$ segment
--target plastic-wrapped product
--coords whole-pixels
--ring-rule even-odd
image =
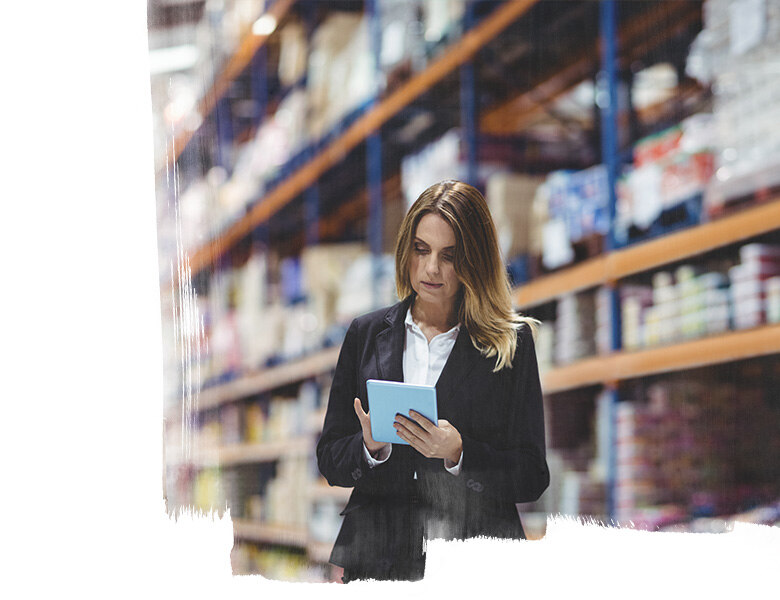
[[[765,284],[766,296],[766,312],[767,322],[772,323],[776,323],[780,322],[780,277],[773,277],[766,280]]]

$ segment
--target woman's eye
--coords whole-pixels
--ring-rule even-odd
[[[424,253],[425,251],[425,249],[421,247],[417,246],[416,245],[415,250],[416,252],[420,253]]]
[[[443,256],[444,260],[452,262],[451,261],[453,260],[453,256],[451,255],[445,255]]]

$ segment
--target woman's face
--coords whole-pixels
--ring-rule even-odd
[[[427,213],[419,220],[412,242],[412,255],[410,265],[410,279],[412,287],[421,300],[446,305],[454,304],[456,295],[461,285],[454,270],[455,235],[449,224],[436,213]]]

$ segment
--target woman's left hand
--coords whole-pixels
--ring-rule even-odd
[[[410,418],[400,414],[396,415],[394,426],[399,436],[406,441],[416,450],[426,457],[447,459],[453,463],[459,463],[462,451],[462,440],[458,430],[446,420],[440,419],[437,427],[429,420],[415,411],[410,410]]]

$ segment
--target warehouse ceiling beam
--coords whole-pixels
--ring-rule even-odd
[[[227,251],[254,228],[267,220],[295,198],[329,169],[343,159],[350,150],[362,142],[397,113],[471,58],[497,35],[529,10],[539,0],[516,0],[501,5],[485,18],[472,30],[467,32],[440,57],[434,61],[424,70],[414,76],[360,118],[341,135],[310,161],[270,192],[241,219],[221,235],[196,251],[190,258],[191,269],[195,273],[212,265]]]
[[[592,77],[599,68],[599,43],[596,39],[591,47],[572,62],[531,89],[485,113],[480,124],[481,132],[493,135],[510,135],[522,130],[547,111],[546,105],[569,92],[581,82]],[[701,18],[701,4],[683,0],[676,2],[662,2],[647,12],[633,19],[627,24],[620,28],[618,47],[631,49],[620,57],[620,62],[624,66],[688,27],[692,23]],[[663,23],[675,22],[673,26],[664,28]]]

